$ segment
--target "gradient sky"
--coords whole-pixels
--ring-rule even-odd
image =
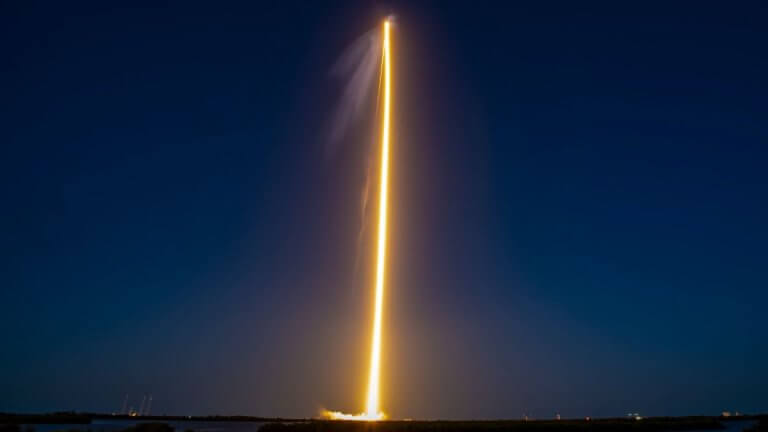
[[[768,321],[764,315],[768,298],[768,83],[768,8],[760,2],[447,2],[222,2],[13,2],[0,5],[0,184],[2,256],[0,263],[0,411],[119,410],[126,392],[137,407],[143,392],[154,394],[154,413],[313,416],[323,407],[351,412],[363,409],[371,297],[370,234],[358,253],[359,210],[371,125],[361,122],[334,155],[326,155],[326,136],[342,85],[328,74],[343,49],[391,12],[396,13],[391,260],[386,309],[383,410],[396,418],[490,418],[577,416],[718,414],[721,410],[768,411]]]

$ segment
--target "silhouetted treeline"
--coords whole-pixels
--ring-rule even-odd
[[[112,420],[116,419],[129,420],[146,420],[169,421],[187,421],[210,422],[257,422],[261,423],[268,422],[281,422],[304,421],[307,419],[299,419],[276,417],[242,416],[225,416],[221,415],[203,416],[193,416],[157,415],[133,417],[126,415],[104,414],[89,414],[92,419],[108,419]]]

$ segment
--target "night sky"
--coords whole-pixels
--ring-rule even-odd
[[[390,269],[386,302],[382,409],[391,416],[421,418],[499,418],[583,416],[718,414],[721,410],[768,411],[768,227],[768,7],[760,2],[390,2],[155,2],[12,2],[0,5],[0,254],[0,411],[120,410],[126,392],[136,408],[144,392],[154,394],[154,414],[239,414],[312,417],[322,408],[359,412],[363,407],[368,361],[374,238],[369,227],[359,247],[360,202],[373,130],[370,120],[358,123],[333,153],[327,150],[328,129],[343,85],[328,72],[346,47],[392,12],[398,16],[394,37],[394,138],[392,154]]]

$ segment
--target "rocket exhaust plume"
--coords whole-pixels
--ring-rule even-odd
[[[324,411],[323,415],[331,419],[346,420],[379,420],[385,418],[379,407],[380,385],[380,368],[384,291],[387,234],[388,185],[389,163],[391,95],[391,50],[390,35],[391,19],[384,21],[382,60],[383,88],[381,139],[381,156],[380,177],[377,252],[375,287],[375,295],[368,390],[365,409],[363,413],[355,415],[331,411]]]

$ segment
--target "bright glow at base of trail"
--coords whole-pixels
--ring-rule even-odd
[[[374,314],[369,378],[369,382],[365,413],[355,415],[331,411],[323,411],[324,417],[340,420],[380,420],[385,418],[379,407],[380,387],[380,367],[384,282],[386,255],[387,231],[388,176],[389,164],[390,108],[391,78],[390,20],[385,20],[384,25],[384,32],[383,55],[384,93],[383,108],[381,169],[377,256]]]
[[[335,420],[349,420],[366,421],[370,421],[383,420],[385,417],[383,413],[380,413],[372,417],[367,414],[363,413],[359,414],[346,414],[341,412],[333,411],[327,411],[327,410],[323,412],[323,417],[328,419]]]

